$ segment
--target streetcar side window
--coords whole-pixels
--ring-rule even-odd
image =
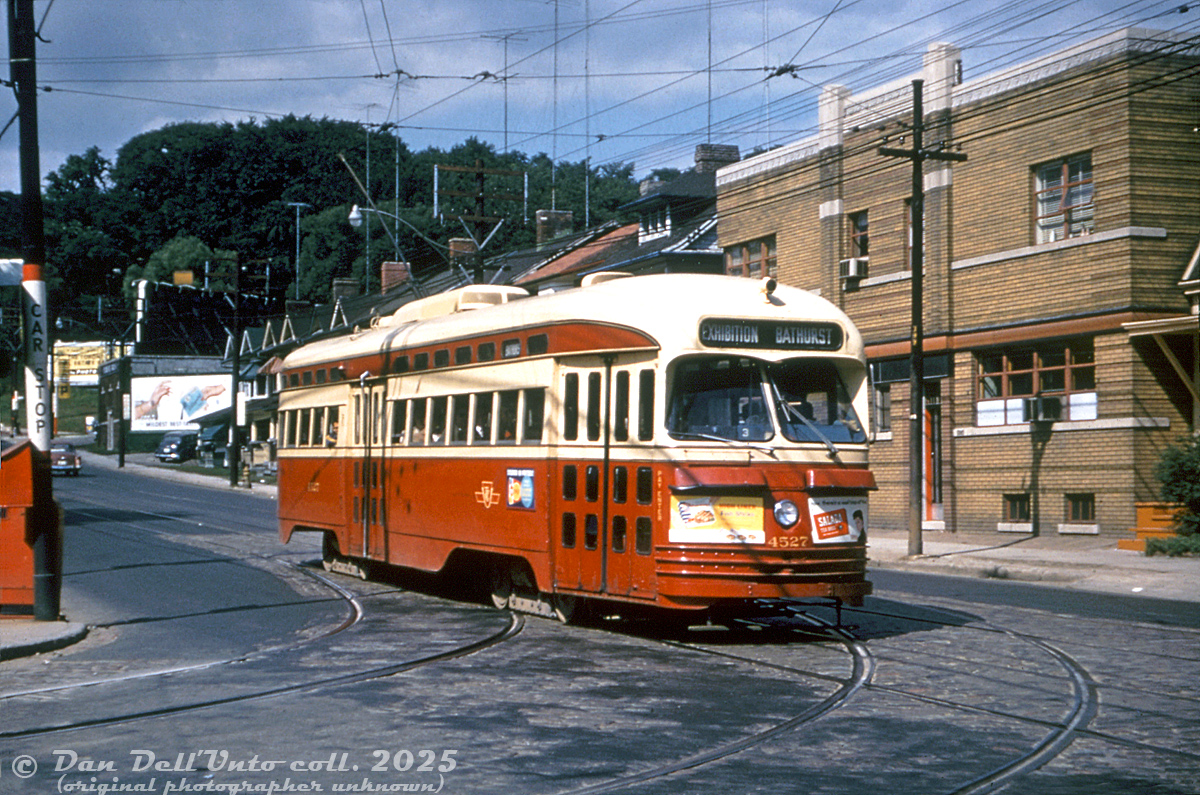
[[[563,412],[563,438],[572,442],[578,438],[579,391],[579,376],[575,373],[567,373],[564,380]]]
[[[295,447],[296,420],[294,411],[283,412],[283,438],[285,447]]]
[[[451,431],[450,440],[451,444],[466,444],[469,437],[470,419],[469,415],[470,407],[470,395],[455,395],[451,400]]]
[[[474,438],[473,444],[492,444],[492,428],[494,393],[488,392],[475,394]]]
[[[434,367],[445,367],[449,365],[450,361],[450,351],[447,349],[439,349],[434,352]]]
[[[411,412],[412,418],[410,445],[425,445],[426,415],[426,400],[422,399],[417,399],[412,401],[412,408]]]
[[[300,418],[298,434],[298,443],[301,447],[310,445],[309,436],[310,409],[304,409],[300,411]]]
[[[326,425],[324,431],[324,445],[328,447],[332,447],[336,445],[338,441],[339,428],[340,422],[340,406],[333,406],[328,409],[326,416]]]
[[[496,347],[494,342],[485,342],[478,345],[477,357],[479,362],[488,362],[495,359]]]
[[[597,514],[587,514],[585,518],[584,545],[586,550],[595,550],[598,546],[599,531]]]
[[[636,497],[638,504],[645,505],[651,504],[653,497],[653,487],[652,470],[648,467],[638,467],[636,478]]]
[[[636,519],[635,542],[635,550],[637,554],[643,555],[647,555],[651,554],[652,548],[652,523],[650,517],[639,517]]]
[[[373,444],[379,444],[382,431],[383,418],[381,412],[381,401],[382,397],[378,392],[372,395],[371,403],[372,407],[370,420],[371,428],[371,439]]]
[[[430,408],[429,427],[430,431],[429,444],[434,445],[443,445],[446,441],[446,432],[448,398],[443,396],[430,399]]]
[[[561,536],[562,547],[567,548],[574,548],[576,544],[576,515],[573,513],[565,513],[562,515]]]
[[[322,407],[314,409],[313,420],[311,446],[322,446],[324,438],[323,434],[326,423],[325,417],[326,413],[326,409]]]
[[[497,444],[515,444],[516,440],[519,390],[510,390],[500,393]]]
[[[627,500],[628,484],[628,468],[624,466],[614,466],[613,471],[612,497],[613,503],[625,503]]]
[[[353,444],[358,445],[362,443],[363,434],[363,430],[362,426],[364,418],[361,395],[356,394],[353,398],[354,422]]]
[[[528,352],[531,356],[544,354],[548,352],[548,334],[537,334],[529,337],[527,341],[527,348]]]
[[[393,445],[401,445],[405,443],[405,437],[407,417],[407,401],[401,400],[393,401],[391,416],[391,427],[390,440]]]
[[[628,371],[619,371],[616,375],[616,390],[613,423],[613,433],[616,441],[627,441],[629,434],[630,382],[630,375]]]
[[[573,465],[567,465],[563,467],[562,478],[562,496],[565,501],[575,501],[577,494],[577,467]]]
[[[626,516],[613,516],[612,523],[612,551],[615,553],[623,553],[626,548],[627,522]]]
[[[587,501],[592,502],[596,502],[599,498],[599,476],[600,470],[598,466],[590,465],[585,470],[585,496]]]
[[[472,349],[470,345],[456,347],[454,356],[456,365],[470,364],[472,359]]]
[[[654,406],[655,372],[651,369],[645,369],[639,372],[638,417],[638,438],[642,441],[649,441],[653,440],[654,420]]]
[[[414,356],[413,363],[413,370],[424,370],[428,369],[429,363],[429,353],[419,353]]]
[[[524,389],[524,398],[522,432],[522,442],[526,444],[539,444],[542,439],[544,420],[544,413],[545,391],[539,388]]]
[[[601,373],[593,372],[588,376],[587,435],[589,441],[599,441],[601,433]]]

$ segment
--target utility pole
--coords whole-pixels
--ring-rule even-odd
[[[438,198],[443,197],[474,199],[474,213],[451,215],[464,223],[470,222],[474,224],[473,239],[476,245],[475,260],[475,283],[483,282],[483,248],[486,243],[485,232],[488,224],[500,224],[503,218],[485,215],[485,199],[508,201],[524,201],[524,195],[507,194],[489,194],[485,192],[485,176],[518,177],[525,173],[520,171],[484,168],[481,161],[477,159],[473,167],[446,165],[435,165],[435,200],[434,211],[437,216]],[[474,190],[469,191],[442,189],[437,188],[437,172],[444,171],[470,174],[474,176]]]
[[[229,468],[230,486],[235,487],[239,485],[241,431],[239,414],[240,372],[241,323],[240,306],[241,302],[240,281],[240,260],[235,256],[233,260],[233,335],[231,357],[231,367],[232,371],[231,382],[232,393],[231,407],[230,436],[227,449],[226,461]]]
[[[47,370],[49,344],[47,291],[42,269],[45,263],[45,245],[40,178],[40,162],[37,119],[36,36],[33,0],[7,0],[11,74],[19,109],[19,131],[23,268],[22,277],[24,313],[26,412],[27,429],[35,452],[34,513],[29,525],[38,533],[31,541],[33,556],[34,619],[50,622],[58,619],[61,587],[61,529],[53,496],[49,467],[49,453],[52,433],[51,388]]]
[[[286,206],[295,207],[295,268],[296,290],[296,300],[299,301],[300,297],[300,213],[302,208],[310,208],[312,205],[302,202],[287,202]]]
[[[911,229],[912,233],[911,266],[910,415],[908,545],[908,555],[913,556],[923,554],[922,534],[923,508],[924,417],[923,362],[923,281],[924,259],[924,162],[928,160],[961,162],[968,159],[965,154],[942,151],[941,144],[935,149],[924,149],[923,79],[912,80],[913,96],[912,149],[879,147],[880,155],[909,159],[912,166]]]

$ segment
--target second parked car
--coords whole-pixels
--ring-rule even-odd
[[[154,454],[160,461],[179,463],[196,457],[198,434],[191,431],[172,431],[165,433]]]

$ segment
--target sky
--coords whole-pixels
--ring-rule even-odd
[[[857,0],[226,0],[35,0],[41,39],[37,45],[40,172],[44,175],[94,146],[109,160],[132,137],[176,122],[261,120],[290,114],[377,124],[390,123],[411,150],[452,147],[472,135],[495,146],[572,162],[633,163],[639,179],[658,167],[689,168],[697,143],[737,144],[743,154],[807,137],[816,125],[816,101],[822,84],[837,83],[857,91],[916,75],[928,44],[946,41],[962,49],[965,80],[1125,27],[1142,26],[1193,36],[1200,32],[1200,5],[1150,0]],[[17,124],[0,136],[0,190],[19,192]],[[17,112],[11,90],[0,101],[3,124]]]

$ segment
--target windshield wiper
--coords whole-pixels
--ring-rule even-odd
[[[767,445],[751,443],[707,433],[686,431],[669,431],[670,435],[677,438],[686,438],[722,442],[733,446],[744,447],[748,447],[765,453],[774,457],[775,453],[775,449]]]
[[[796,417],[817,436],[827,449],[831,459],[838,460],[839,451],[829,438],[822,432],[816,424],[784,399],[776,383],[772,379],[771,386],[779,406],[785,414]]]

